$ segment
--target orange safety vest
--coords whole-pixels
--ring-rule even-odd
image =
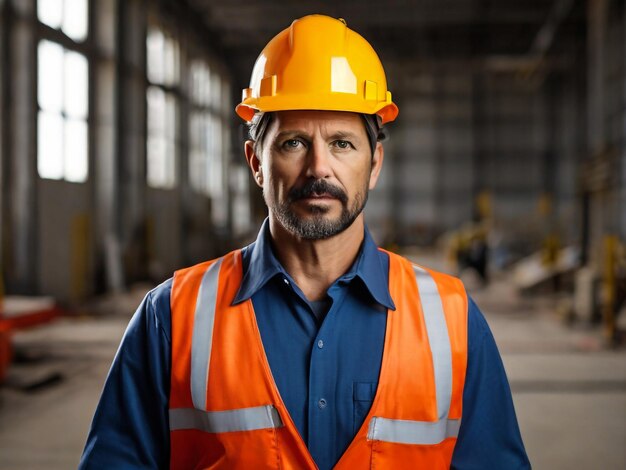
[[[288,412],[273,379],[263,346],[251,300],[232,305],[243,276],[241,251],[235,251],[223,257],[175,273],[171,301],[172,329],[172,364],[169,412],[172,469],[313,469],[317,467]],[[397,310],[388,312],[383,358],[378,386],[372,406],[363,424],[335,468],[347,470],[372,468],[383,469],[449,469],[460,425],[467,358],[467,297],[461,282],[455,278],[416,266],[400,256],[389,253],[389,289]]]

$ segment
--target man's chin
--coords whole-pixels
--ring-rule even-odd
[[[301,217],[294,214],[280,221],[284,228],[297,237],[308,240],[318,240],[327,239],[339,234],[346,230],[354,221],[347,220],[340,216],[332,217],[325,213],[313,213]]]

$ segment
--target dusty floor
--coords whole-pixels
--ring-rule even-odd
[[[626,469],[626,349],[608,350],[603,347],[599,331],[580,326],[565,327],[555,313],[555,300],[548,298],[520,299],[506,282],[496,282],[487,289],[472,294],[488,319],[502,353],[513,391],[519,422],[533,468],[553,470]],[[0,470],[62,470],[76,468],[93,412],[111,360],[130,315],[143,294],[140,289],[130,294],[101,302],[88,315],[60,320],[50,325],[17,335],[14,341],[24,356],[21,362],[12,367],[8,383],[0,389]],[[29,385],[48,379],[48,384],[30,390]],[[93,315],[95,311],[110,313]]]

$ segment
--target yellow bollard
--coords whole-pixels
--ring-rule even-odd
[[[72,218],[71,235],[72,246],[71,251],[71,299],[76,302],[84,299],[87,293],[87,287],[86,280],[88,279],[90,224],[90,219],[88,214],[79,214]]]
[[[479,214],[482,220],[487,220],[491,218],[492,212],[492,201],[491,192],[487,190],[483,190],[477,195],[475,203]]]
[[[551,215],[553,211],[553,197],[551,193],[545,192],[540,195],[537,205],[537,209],[540,215],[544,217],[547,217]]]
[[[559,259],[561,245],[560,238],[557,233],[551,233],[543,240],[542,259],[542,264],[550,269],[553,269],[557,266]]]

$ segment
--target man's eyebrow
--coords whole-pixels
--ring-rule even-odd
[[[281,140],[285,138],[293,138],[297,137],[302,138],[306,140],[310,140],[310,135],[300,130],[285,130],[280,132],[275,136],[274,140]],[[331,140],[358,140],[359,138],[358,134],[348,131],[337,131],[328,137]]]
[[[275,141],[281,140],[287,138],[294,138],[298,137],[302,138],[306,140],[310,140],[310,136],[303,132],[299,130],[286,130],[279,132],[274,138]]]
[[[358,140],[359,136],[355,133],[347,131],[338,131],[336,132],[330,136],[330,139],[345,140]]]

